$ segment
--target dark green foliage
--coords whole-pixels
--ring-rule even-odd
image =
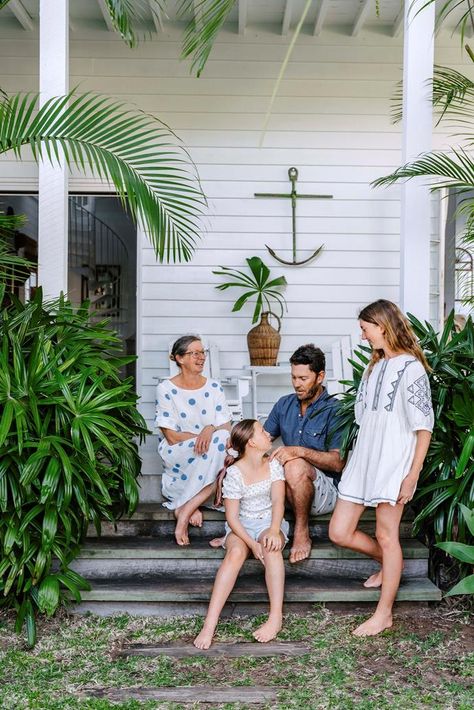
[[[437,546],[448,554],[468,565],[471,570],[474,568],[474,544],[469,545],[457,542],[440,542]],[[459,582],[448,592],[447,596],[466,594],[474,594],[474,574],[470,574]],[[461,504],[459,508],[471,534],[474,539],[474,511]]]
[[[0,323],[0,606],[16,607],[18,632],[25,622],[29,644],[35,643],[35,612],[54,613],[66,592],[77,600],[88,584],[68,566],[77,554],[89,523],[94,523],[99,532],[101,519],[114,520],[125,511],[132,513],[138,501],[137,478],[141,469],[136,440],[146,434],[145,422],[136,409],[136,396],[130,379],[120,380],[120,368],[133,358],[118,357],[120,341],[104,322],[96,324],[90,321],[87,302],[76,311],[66,299],[45,305],[39,289],[33,301],[23,304],[10,294],[10,303],[2,312]],[[0,284],[0,302],[5,290]]]
[[[431,443],[420,478],[419,485],[413,504],[417,514],[414,524],[415,533],[424,532],[429,540],[467,542],[470,535],[465,517],[458,515],[459,503],[472,510],[474,503],[474,462],[473,457],[474,435],[474,326],[470,317],[464,329],[457,333],[454,327],[454,315],[450,314],[442,333],[438,335],[428,323],[423,324],[414,317],[408,317],[424,351],[431,368],[430,380],[435,418],[435,424]],[[343,396],[342,410],[345,422],[344,450],[348,451],[357,433],[353,412],[355,395],[365,365],[353,361],[354,379],[349,390]],[[367,361],[363,353],[356,353],[363,363]]]

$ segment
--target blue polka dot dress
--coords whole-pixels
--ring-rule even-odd
[[[192,498],[203,488],[214,481],[223,465],[226,453],[225,446],[230,433],[226,430],[217,430],[212,437],[208,452],[198,456],[194,450],[196,439],[205,426],[210,425],[219,426],[231,421],[231,414],[226,403],[223,389],[217,380],[207,379],[204,386],[196,390],[181,389],[169,380],[162,381],[157,388],[155,424],[159,429],[161,438],[158,449],[164,465],[162,480],[162,492],[164,497],[168,499],[163,505],[172,510],[182,505]],[[160,428],[165,428],[180,432],[185,432],[195,435],[190,439],[173,445],[169,445],[161,433]]]

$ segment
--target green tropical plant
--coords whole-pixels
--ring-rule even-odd
[[[26,305],[9,293],[9,304],[3,308],[0,326],[0,606],[16,609],[18,633],[26,622],[28,643],[35,643],[35,617],[38,612],[52,615],[66,595],[80,601],[80,591],[89,585],[70,567],[91,522],[100,533],[101,519],[114,520],[124,511],[133,512],[138,500],[137,478],[141,469],[137,443],[146,433],[145,422],[136,409],[136,396],[130,379],[121,380],[120,368],[135,358],[117,357],[122,347],[119,338],[103,323],[91,323],[87,302],[76,311],[64,297],[44,305],[40,288]],[[3,282],[0,286],[0,302],[6,294]]]
[[[466,564],[473,568],[474,564],[474,544],[465,544],[457,542],[443,542],[437,544],[437,547],[461,562]],[[474,594],[474,574],[470,574],[462,579],[448,592],[446,596],[466,594]],[[474,510],[468,508],[464,505],[460,504],[461,515],[467,526],[474,540]]]
[[[474,504],[474,459],[472,455],[474,444],[474,373],[472,367],[474,356],[474,326],[471,317],[460,332],[455,331],[453,312],[451,313],[441,334],[437,334],[429,323],[424,324],[410,315],[409,320],[419,340],[432,371],[430,377],[435,423],[431,443],[420,478],[419,487],[413,501],[413,506],[417,514],[414,523],[414,533],[423,532],[436,542],[454,541],[464,543],[468,539],[469,529],[465,520],[457,515],[459,503],[471,509]],[[350,388],[342,396],[342,411],[345,423],[343,448],[347,451],[351,446],[357,433],[353,412],[356,393],[367,358],[364,352],[355,353],[361,362],[353,361],[354,375],[353,381],[343,383]]]
[[[251,274],[228,267],[220,266],[218,270],[212,272],[213,274],[231,278],[231,280],[216,286],[215,288],[222,291],[236,287],[245,291],[233,305],[232,312],[240,311],[249,300],[256,297],[256,301],[252,319],[252,323],[256,323],[263,309],[273,314],[278,320],[282,317],[287,306],[285,298],[279,290],[288,284],[284,275],[274,278],[270,278],[270,270],[258,255],[246,259]],[[280,310],[279,316],[272,311],[272,303],[277,304]]]

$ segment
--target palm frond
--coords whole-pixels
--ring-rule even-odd
[[[11,0],[0,0],[0,10],[2,10],[10,1]]]
[[[192,70],[196,70],[196,76],[200,76],[211,52],[213,44],[218,33],[221,29],[230,12],[235,5],[237,0],[182,0],[178,9],[178,16],[182,18],[189,18],[185,31],[182,50],[182,58],[192,57]]]
[[[438,115],[437,124],[443,119],[446,113],[465,119],[472,125],[472,121],[474,102],[474,82],[470,79],[456,70],[441,66],[435,66],[433,75],[432,88],[433,93],[432,100],[433,106]],[[391,99],[391,112],[392,122],[396,124],[402,120],[403,114],[403,83],[399,81]]]
[[[439,28],[446,18],[454,11],[461,7],[466,8],[456,24],[454,31],[459,28],[461,33],[461,43],[463,43],[466,32],[469,29],[474,29],[474,24],[473,7],[470,0],[446,0],[441,7],[436,19],[436,28]],[[418,14],[431,4],[437,0],[426,0],[422,6],[418,10],[416,14]]]
[[[68,166],[74,166],[84,173],[88,167],[99,178],[113,184],[119,197],[135,221],[142,220],[159,260],[189,260],[199,235],[198,222],[205,200],[196,175],[189,172],[190,159],[182,147],[176,146],[176,137],[167,126],[149,114],[131,109],[109,98],[90,93],[78,95],[73,91],[68,96],[52,98],[38,110],[38,95],[18,94],[10,97],[8,102],[0,102],[0,154],[11,150],[20,158],[23,147],[30,146],[35,160],[58,161],[61,149]]]
[[[132,48],[136,46],[138,42],[143,22],[151,9],[152,15],[159,17],[160,13],[164,12],[164,0],[105,0],[106,7],[108,11],[113,25],[115,29],[126,43]]]
[[[474,162],[469,154],[461,149],[452,151],[450,155],[439,152],[433,152],[423,155],[419,158],[396,169],[393,173],[377,179],[371,184],[375,187],[391,185],[401,179],[411,179],[416,177],[441,178],[439,182],[432,183],[432,189],[437,190],[447,187],[457,189],[461,192],[474,189]]]

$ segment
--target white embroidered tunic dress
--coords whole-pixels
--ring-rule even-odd
[[[403,354],[377,362],[369,376],[364,373],[356,398],[355,409],[355,418],[360,427],[354,450],[342,475],[337,494],[341,499],[374,507],[383,502],[396,504],[402,482],[408,473],[413,460],[416,443],[416,431],[421,430],[432,431],[434,420],[429,381],[423,365],[410,354]]]
[[[170,509],[175,509],[194,497],[202,488],[215,481],[218,473],[223,465],[226,454],[226,443],[229,437],[229,431],[221,428],[213,434],[208,451],[201,455],[195,453],[194,448],[197,437],[207,425],[219,426],[231,420],[231,414],[226,403],[224,393],[220,383],[212,379],[208,379],[202,388],[190,390],[178,387],[169,380],[165,380],[157,386],[155,425],[175,431],[196,434],[191,439],[171,445],[162,437],[158,447],[158,451],[163,461],[164,467],[162,478],[162,494],[169,500],[162,505]]]

